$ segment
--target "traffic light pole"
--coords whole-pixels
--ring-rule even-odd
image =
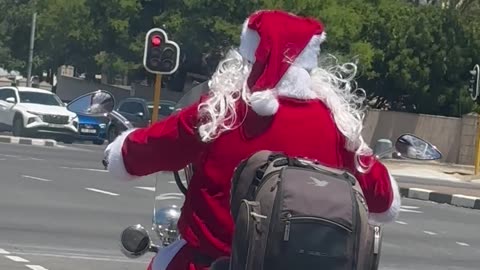
[[[479,165],[480,161],[480,114],[477,114],[477,124],[476,143],[474,167],[474,174],[477,175],[479,174],[480,164]]]
[[[477,63],[477,65],[475,65],[473,70],[470,71],[471,75],[472,75],[470,93],[472,100],[476,101],[479,97],[479,87],[480,71],[480,67]],[[474,169],[474,173],[475,175],[479,175],[480,165],[480,114],[477,114],[477,124],[476,143],[475,152]]]
[[[158,119],[158,117],[160,102],[161,87],[162,81],[162,75],[160,74],[156,74],[155,81],[154,91],[153,108],[152,116],[151,120],[151,124],[154,124]]]

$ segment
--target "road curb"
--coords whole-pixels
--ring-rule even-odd
[[[480,209],[480,198],[458,194],[454,194],[442,193],[431,190],[424,189],[418,188],[412,188],[400,187],[400,195],[407,198],[416,199],[430,201],[462,207],[474,209]]]
[[[25,145],[45,146],[49,147],[53,147],[57,146],[57,142],[55,140],[47,139],[40,139],[26,138],[20,137],[4,136],[0,136],[0,143],[20,144]]]

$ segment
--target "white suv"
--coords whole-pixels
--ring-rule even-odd
[[[36,88],[8,86],[10,87],[0,87],[0,129],[12,130],[13,136],[27,137],[31,135],[42,134],[49,134],[66,142],[73,143],[75,135],[78,133],[78,118],[76,114],[68,110],[63,102],[52,92]]]

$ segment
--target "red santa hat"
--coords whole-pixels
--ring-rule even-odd
[[[275,114],[279,106],[277,96],[286,96],[303,99],[314,98],[309,86],[310,79],[309,71],[317,66],[320,46],[326,37],[322,23],[312,18],[301,17],[282,11],[274,11],[262,10],[251,15],[244,24],[241,36],[240,53],[253,64],[247,83],[251,92],[250,103],[254,111],[261,115],[266,116]]]

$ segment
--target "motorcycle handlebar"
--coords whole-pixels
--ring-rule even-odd
[[[175,182],[177,186],[184,195],[186,195],[187,191],[187,187],[185,186],[181,180],[180,175],[178,171],[173,171]],[[102,161],[102,163],[106,170],[107,168],[108,170],[108,162],[106,158],[105,157]]]
[[[185,196],[187,192],[187,189],[181,180],[180,176],[178,171],[175,171],[173,172],[176,184],[180,190]]]

